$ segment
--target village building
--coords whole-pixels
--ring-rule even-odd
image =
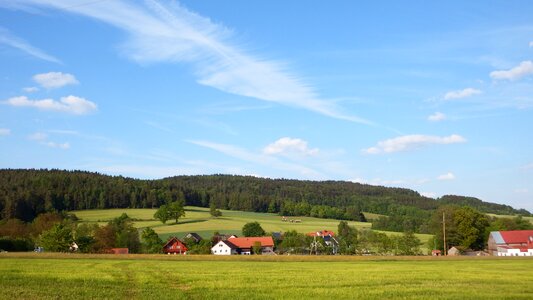
[[[224,241],[222,240],[215,244],[211,249],[212,254],[219,255],[232,255],[234,254],[249,255],[253,253],[253,246],[259,244],[261,247],[261,254],[274,254],[274,242],[272,237],[231,237]]]
[[[211,248],[211,253],[215,255],[233,255],[238,254],[237,250],[238,250],[237,246],[226,240],[221,240]]]
[[[333,254],[337,254],[339,244],[336,238],[335,239],[335,234],[333,231],[327,230],[323,230],[321,231],[307,233],[307,236],[316,237],[314,238],[319,237],[323,239],[325,245],[332,247]]]
[[[533,230],[517,230],[515,231],[494,231],[490,233],[488,241],[488,249],[490,254],[494,256],[533,256]]]
[[[171,237],[163,247],[163,252],[167,254],[185,254],[189,250],[188,249],[184,243],[177,238],[175,237]]]
[[[461,254],[461,250],[456,247],[454,247],[450,248],[447,252],[447,255],[450,256],[460,256]]]
[[[189,234],[185,235],[184,240],[191,239],[189,240],[194,240],[195,243],[198,243],[203,240],[201,236],[196,233],[192,232],[194,233],[187,233]]]

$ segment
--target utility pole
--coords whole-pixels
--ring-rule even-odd
[[[445,257],[447,254],[446,237],[446,233],[445,216],[445,212],[443,212],[443,240],[444,251],[443,253]]]

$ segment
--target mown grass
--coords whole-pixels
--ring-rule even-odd
[[[280,215],[275,214],[222,210],[223,216],[218,218],[214,218],[210,216],[208,208],[196,207],[186,207],[186,213],[185,217],[180,218],[177,225],[171,219],[165,225],[152,217],[157,209],[113,209],[72,211],[83,222],[97,222],[101,225],[119,216],[123,213],[127,213],[131,218],[135,219],[134,226],[141,229],[148,227],[152,227],[164,240],[170,236],[176,236],[181,237],[190,232],[195,232],[205,238],[211,237],[215,231],[223,233],[240,235],[242,227],[249,222],[258,221],[267,232],[285,232],[291,230],[296,230],[297,232],[306,233],[321,230],[331,230],[336,232],[340,220],[330,219],[324,219],[308,217],[289,217],[295,219],[301,219],[301,223],[282,222]],[[372,227],[370,222],[348,222],[350,226],[354,226],[359,229],[368,228]],[[425,252],[425,246],[431,235],[425,234],[416,234],[423,244],[423,249]],[[391,235],[400,234],[392,232],[384,232]],[[375,217],[379,215],[372,215]]]
[[[54,299],[72,297],[84,299],[92,298],[123,299],[317,299],[333,298],[344,299],[532,299],[531,288],[533,284],[533,259],[523,258],[474,258],[467,259],[420,257],[411,258],[319,256],[236,257],[141,255],[118,256],[78,255],[0,254],[0,299]]]

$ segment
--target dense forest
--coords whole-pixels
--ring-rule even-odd
[[[433,211],[442,205],[451,205],[469,206],[486,213],[522,215],[529,216],[530,212],[522,209],[518,210],[506,205],[484,202],[476,198],[457,196],[444,196],[437,200],[425,197],[412,190],[400,188],[393,188],[340,181],[309,181],[259,178],[248,176],[216,175],[194,176],[179,176],[155,180],[141,180],[81,171],[45,170],[21,169],[17,170],[5,169],[0,171],[0,208],[2,219],[15,218],[25,221],[32,221],[39,213],[55,211],[112,208],[152,208],[175,201],[184,201],[186,205],[209,207],[214,204],[217,208],[246,211],[279,213],[285,215],[311,216],[364,221],[362,211],[390,216],[377,219],[373,228],[387,230],[425,232],[424,226]]]

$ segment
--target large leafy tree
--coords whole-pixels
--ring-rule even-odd
[[[185,215],[185,211],[183,206],[184,206],[182,201],[175,201],[165,205],[161,205],[154,215],[154,219],[155,218],[159,219],[162,223],[166,223],[169,219],[174,219],[177,225],[179,218]]]
[[[67,252],[72,242],[73,242],[72,231],[70,227],[62,223],[51,226],[50,230],[45,231],[40,235],[39,240],[39,245],[43,247],[46,251],[55,252]]]
[[[253,237],[264,236],[266,233],[259,223],[257,221],[255,222],[246,223],[243,227],[242,230],[243,235],[246,237]]]
[[[161,253],[162,249],[163,243],[159,236],[157,234],[152,228],[148,227],[143,230],[143,231],[141,235],[143,242],[143,244],[144,252],[149,253]]]

